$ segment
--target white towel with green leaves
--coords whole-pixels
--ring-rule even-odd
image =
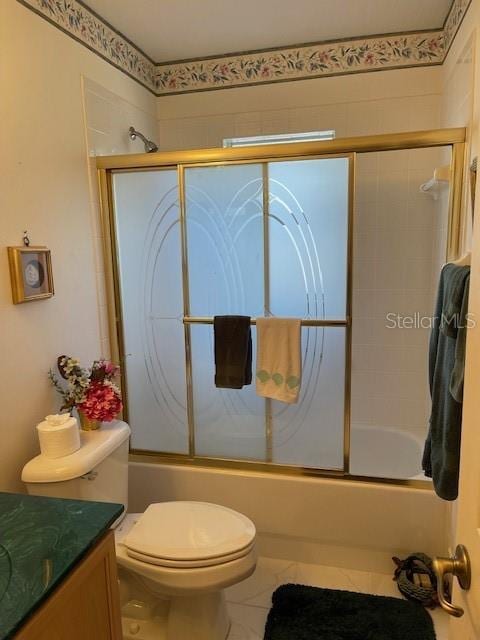
[[[298,402],[301,380],[301,319],[287,318],[256,318],[257,343],[256,374],[256,391],[259,396],[270,398],[291,404]]]

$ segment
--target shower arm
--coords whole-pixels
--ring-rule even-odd
[[[158,146],[152,141],[147,139],[142,133],[138,131],[132,126],[129,129],[129,136],[132,141],[138,137],[143,141],[146,153],[152,153],[158,151]]]

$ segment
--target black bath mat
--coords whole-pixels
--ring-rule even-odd
[[[435,634],[431,617],[421,605],[395,598],[371,595],[290,584],[286,584],[278,588],[271,597],[273,605],[269,613],[266,625],[264,640],[435,640]]]

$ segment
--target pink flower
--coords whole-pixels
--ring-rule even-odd
[[[270,75],[270,70],[268,66],[264,66],[261,71],[261,77],[269,77]]]
[[[375,56],[372,52],[368,52],[365,56],[364,60],[365,64],[372,65],[376,62]]]
[[[111,362],[104,360],[99,360],[97,363],[97,369],[103,371],[105,375],[109,378],[115,377],[119,372],[119,367]]]
[[[105,368],[106,374],[110,376],[114,376],[118,374],[119,370],[118,366],[110,362],[106,362],[105,364]]]
[[[113,420],[122,409],[122,402],[119,394],[115,387],[110,384],[105,384],[101,382],[92,382],[87,390],[84,401],[78,405],[78,409],[84,413],[90,420],[98,420],[104,422],[109,422]]]
[[[119,367],[111,362],[102,359],[100,360],[94,361],[91,371],[90,378],[92,382],[103,382],[107,380],[110,381],[116,376],[118,375],[120,370]]]

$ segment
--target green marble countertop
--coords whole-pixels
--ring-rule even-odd
[[[39,606],[120,515],[124,505],[86,501],[41,497],[0,492],[0,640],[11,638],[26,620]]]

